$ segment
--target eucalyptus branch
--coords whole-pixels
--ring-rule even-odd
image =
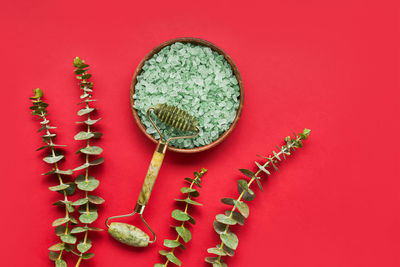
[[[41,121],[41,127],[38,132],[45,131],[45,135],[41,135],[45,145],[37,149],[37,151],[44,149],[46,149],[50,154],[42,159],[52,167],[52,169],[42,175],[54,175],[58,178],[59,185],[49,187],[50,190],[63,194],[63,199],[56,202],[52,205],[63,206],[65,209],[65,217],[56,219],[52,224],[55,228],[56,235],[60,237],[61,242],[53,245],[49,248],[50,251],[49,258],[54,261],[57,267],[62,267],[67,266],[62,256],[64,251],[73,251],[75,243],[77,239],[69,227],[69,223],[76,224],[78,223],[76,219],[71,216],[71,212],[75,211],[71,201],[69,201],[68,196],[73,195],[75,191],[75,185],[71,182],[66,182],[62,179],[64,175],[71,175],[74,173],[70,170],[63,170],[59,169],[59,162],[65,157],[60,151],[55,149],[57,147],[61,147],[64,145],[58,145],[54,143],[55,133],[51,133],[50,130],[57,128],[49,125],[50,121],[46,117],[48,104],[42,101],[43,91],[38,88],[33,90],[34,96],[30,98],[33,104],[30,108],[32,110],[32,114],[40,117]]]
[[[164,264],[158,263],[153,266],[158,267],[167,266],[169,262],[171,262],[181,267],[181,262],[174,254],[175,249],[179,247],[182,249],[186,249],[184,245],[180,242],[180,238],[186,243],[190,241],[192,237],[190,230],[185,226],[185,222],[190,222],[191,224],[195,224],[195,220],[188,212],[189,205],[203,205],[198,202],[193,200],[194,197],[199,197],[199,192],[193,186],[201,187],[201,179],[207,170],[203,168],[198,172],[194,172],[195,179],[189,178],[184,179],[191,185],[188,187],[182,187],[180,191],[188,196],[184,199],[174,199],[177,201],[186,203],[184,210],[175,209],[172,213],[173,218],[180,223],[180,226],[176,226],[175,229],[177,233],[177,238],[173,240],[164,239],[164,246],[171,249],[171,251],[161,250],[158,252],[167,259]]]
[[[74,233],[84,233],[84,238],[78,242],[77,247],[79,258],[76,264],[76,267],[80,266],[83,259],[88,259],[94,256],[94,254],[86,252],[92,247],[92,243],[89,237],[89,231],[100,231],[103,229],[88,226],[97,220],[98,216],[96,205],[102,204],[105,200],[100,197],[95,195],[89,195],[89,193],[97,188],[100,182],[92,176],[89,175],[89,168],[92,166],[101,164],[104,162],[104,158],[98,158],[91,161],[90,157],[94,155],[99,155],[104,151],[100,147],[91,145],[90,142],[92,138],[100,138],[102,133],[92,131],[91,127],[101,119],[101,118],[93,120],[90,115],[96,109],[90,106],[91,102],[95,101],[92,97],[93,82],[87,81],[92,75],[88,73],[88,65],[78,57],[76,57],[73,63],[75,70],[76,77],[80,82],[80,87],[83,91],[83,93],[80,97],[83,101],[78,104],[84,104],[84,108],[78,111],[78,116],[86,116],[86,120],[77,123],[86,124],[86,131],[82,131],[74,136],[74,140],[82,140],[86,141],[86,146],[80,149],[78,152],[84,154],[85,158],[84,164],[74,169],[74,171],[84,170],[84,173],[77,176],[75,182],[78,188],[84,192],[85,196],[72,204],[75,206],[79,206],[78,210],[81,214],[79,218],[80,222],[84,224],[84,226],[75,227],[72,231]]]
[[[262,165],[256,161],[255,163],[258,169],[255,173],[247,169],[239,169],[241,173],[251,179],[249,181],[242,179],[238,180],[238,186],[239,196],[237,199],[229,198],[225,198],[221,199],[222,203],[233,206],[231,210],[227,210],[224,214],[220,214],[216,215],[216,219],[213,224],[215,230],[219,235],[222,242],[215,247],[206,250],[211,254],[217,255],[214,257],[207,257],[205,261],[212,264],[214,267],[218,266],[227,267],[227,264],[222,259],[223,256],[234,256],[234,252],[237,248],[239,243],[238,237],[231,231],[230,226],[238,224],[243,226],[246,218],[249,216],[249,206],[242,200],[250,201],[255,199],[255,192],[249,188],[255,180],[262,192],[263,190],[259,175],[262,172],[268,175],[272,173],[267,169],[272,166],[277,172],[278,170],[276,164],[297,149],[303,146],[302,141],[308,138],[310,130],[304,128],[304,131],[297,136],[295,135],[293,139],[289,136],[285,138],[285,145],[278,147],[279,152],[273,151],[273,155],[266,157],[260,156],[268,160]]]

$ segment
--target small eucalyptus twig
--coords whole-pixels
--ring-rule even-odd
[[[72,217],[71,213],[75,210],[71,201],[69,201],[68,196],[73,195],[75,191],[75,185],[71,182],[65,182],[63,179],[63,175],[71,175],[74,173],[70,170],[63,170],[59,169],[59,162],[65,157],[60,151],[55,149],[55,147],[60,147],[64,145],[58,145],[54,143],[55,134],[50,132],[51,129],[57,128],[49,125],[50,121],[46,117],[48,104],[42,101],[43,91],[38,88],[33,90],[34,96],[30,98],[33,104],[30,108],[32,110],[32,114],[40,117],[42,121],[40,122],[41,126],[39,131],[45,131],[45,135],[42,135],[42,138],[45,143],[45,145],[37,149],[37,151],[44,149],[48,150],[50,154],[42,159],[53,167],[51,170],[43,175],[56,175],[59,183],[58,185],[49,187],[50,190],[63,194],[63,200],[56,201],[53,205],[63,206],[65,209],[65,217],[56,219],[52,224],[55,228],[56,235],[60,237],[61,242],[53,245],[49,248],[50,251],[49,258],[55,262],[55,266],[60,267],[68,266],[62,257],[64,251],[73,251],[75,242],[77,238],[71,233],[71,229],[69,227],[69,223],[76,224],[78,223],[76,219]]]
[[[249,215],[249,206],[242,200],[250,201],[255,198],[255,192],[249,188],[255,180],[262,192],[263,190],[259,175],[262,172],[268,175],[272,174],[267,168],[272,166],[277,172],[278,170],[276,163],[290,155],[292,151],[303,146],[302,141],[308,138],[310,131],[309,129],[304,129],[304,131],[297,136],[295,135],[293,139],[289,136],[285,138],[286,144],[281,147],[277,147],[279,151],[278,153],[274,151],[272,155],[263,158],[267,159],[266,163],[262,165],[256,161],[255,163],[258,168],[257,172],[255,173],[247,169],[239,169],[241,173],[250,178],[250,182],[242,179],[238,180],[238,186],[239,196],[237,199],[229,198],[221,198],[222,203],[233,206],[231,210],[226,211],[226,213],[216,215],[216,219],[213,224],[215,230],[219,235],[221,240],[221,244],[207,250],[210,253],[216,255],[216,257],[207,257],[205,261],[212,264],[215,267],[219,266],[223,267],[227,267],[227,265],[222,259],[223,256],[234,256],[234,251],[237,249],[239,241],[237,236],[230,230],[230,225],[244,225],[246,219]]]
[[[185,227],[185,222],[190,222],[191,224],[195,224],[195,220],[188,212],[189,205],[203,205],[198,202],[193,200],[194,197],[199,197],[199,192],[193,186],[201,187],[201,179],[207,170],[203,168],[198,172],[194,172],[195,179],[189,178],[184,179],[191,185],[188,187],[182,187],[180,191],[188,196],[184,199],[174,199],[177,201],[186,203],[183,211],[178,209],[176,209],[173,211],[171,216],[182,225],[174,227],[177,233],[177,238],[173,240],[164,239],[164,246],[171,249],[171,251],[161,250],[160,249],[159,253],[166,258],[166,262],[163,264],[158,263],[153,266],[155,267],[163,267],[167,266],[169,262],[171,262],[181,267],[181,262],[174,254],[175,249],[179,247],[182,249],[186,249],[184,245],[179,241],[181,237],[185,243],[189,242],[192,237],[190,230]]]
[[[89,176],[89,167],[101,164],[104,162],[104,158],[98,158],[90,162],[90,156],[95,155],[99,155],[104,151],[100,147],[91,145],[89,141],[93,138],[100,138],[103,133],[92,131],[91,126],[101,119],[101,118],[93,120],[90,115],[96,108],[90,107],[90,103],[95,101],[92,96],[93,83],[87,80],[93,75],[88,73],[87,64],[77,56],[73,63],[73,64],[76,69],[74,71],[78,80],[80,80],[80,87],[83,91],[83,93],[80,97],[83,101],[78,104],[85,104],[85,107],[77,112],[79,116],[87,116],[87,120],[79,122],[87,125],[86,131],[82,131],[74,136],[74,140],[82,140],[86,141],[86,145],[77,152],[85,155],[85,160],[84,164],[74,169],[74,171],[84,170],[84,173],[77,176],[75,180],[77,187],[85,193],[85,197],[78,200],[73,203],[74,206],[79,206],[78,210],[81,214],[79,218],[80,222],[85,225],[82,227],[76,227],[71,231],[74,233],[85,233],[83,238],[77,245],[78,255],[79,257],[75,267],[79,266],[83,259],[89,259],[95,255],[92,253],[86,253],[92,246],[91,240],[89,238],[89,231],[100,231],[103,229],[88,226],[98,219],[97,209],[96,205],[102,204],[105,200],[100,197],[95,195],[89,195],[89,193],[97,188],[100,182],[92,176]]]

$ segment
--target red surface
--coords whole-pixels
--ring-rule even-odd
[[[281,172],[264,183],[265,192],[256,189],[257,197],[250,205],[251,213],[244,227],[234,229],[241,240],[236,255],[227,261],[230,266],[379,267],[400,267],[400,193],[398,141],[399,128],[399,6],[397,1],[238,1],[198,1],[112,1],[108,3],[93,1],[9,1],[0,7],[3,108],[2,117],[2,192],[0,196],[3,211],[0,223],[2,266],[52,266],[47,257],[47,248],[57,240],[50,223],[62,213],[49,204],[60,196],[47,190],[56,181],[39,175],[48,169],[41,160],[42,153],[33,151],[42,144],[37,131],[39,126],[29,113],[29,97],[33,88],[42,87],[50,104],[50,118],[57,127],[58,142],[70,145],[64,167],[73,168],[81,162],[73,153],[79,146],[72,138],[78,129],[75,124],[79,90],[72,71],[72,59],[80,55],[90,64],[101,121],[99,125],[104,135],[101,145],[104,149],[105,164],[95,172],[101,183],[98,193],[106,199],[97,224],[101,228],[107,216],[129,212],[134,206],[155,145],[142,135],[132,119],[128,98],[131,76],[142,57],[156,45],[171,38],[189,36],[204,38],[223,48],[233,58],[242,74],[246,93],[243,114],[237,127],[226,141],[208,152],[195,155],[168,154],[145,215],[161,239],[175,237],[169,226],[172,222],[170,215],[184,178],[202,167],[208,168],[199,200],[205,204],[194,212],[197,222],[185,253],[177,253],[185,266],[207,266],[203,262],[207,248],[216,245],[218,238],[212,229],[213,217],[225,209],[218,199],[237,195],[235,182],[240,176],[237,168],[253,168],[257,153],[266,155],[289,134],[307,127],[313,130],[309,142],[289,160],[281,165]],[[161,241],[145,249],[130,249],[115,242],[104,232],[93,238],[95,257],[82,266],[152,266],[161,259],[156,252],[163,247]]]

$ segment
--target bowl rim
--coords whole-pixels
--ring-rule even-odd
[[[179,38],[174,38],[166,41],[158,45],[145,55],[145,56],[140,62],[133,75],[130,87],[129,96],[130,105],[134,119],[136,122],[139,128],[149,139],[155,143],[159,141],[146,132],[146,128],[141,121],[134,106],[134,101],[133,97],[135,90],[135,86],[137,82],[137,77],[141,72],[145,62],[150,59],[162,49],[177,42],[186,43],[191,43],[208,47],[224,56],[225,60],[229,63],[238,82],[240,93],[240,100],[238,109],[234,120],[228,129],[217,138],[217,139],[210,143],[200,147],[188,148],[177,148],[169,145],[167,150],[182,153],[195,153],[204,151],[213,148],[224,140],[233,130],[236,126],[242,113],[244,102],[244,91],[242,78],[236,65],[228,54],[223,50],[214,44],[206,40],[194,37],[181,37]]]

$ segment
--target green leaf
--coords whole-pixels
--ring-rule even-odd
[[[98,155],[102,153],[103,151],[103,149],[97,146],[88,146],[90,147],[86,147],[79,150],[81,153],[91,155]]]
[[[247,204],[241,201],[235,201],[235,206],[242,215],[246,218],[249,216],[249,209]]]
[[[160,249],[159,254],[165,256],[171,252],[165,250],[161,250]]]
[[[219,246],[212,248],[208,248],[207,251],[208,253],[217,255],[221,256],[225,256],[227,255],[223,250],[219,248]]]
[[[82,61],[80,57],[75,57],[74,61],[73,62],[73,66],[75,67],[79,67],[82,63]]]
[[[65,183],[70,186],[63,191],[69,196],[70,196],[74,194],[76,189],[76,185],[72,182]],[[57,191],[61,193],[63,192],[61,191]]]
[[[221,223],[229,225],[235,225],[236,223],[236,221],[234,219],[230,218],[223,214],[219,214],[217,215],[216,216],[216,220]]]
[[[191,240],[192,236],[190,231],[186,228],[182,226],[178,226],[180,227],[175,227],[176,230],[178,234],[184,241],[186,243]]]
[[[214,219],[213,226],[215,231],[219,234],[223,233],[224,232],[225,232],[227,225],[223,223],[219,222],[215,220]]]
[[[228,233],[224,234],[224,233],[220,235],[221,241],[228,247],[234,250],[237,248],[239,241],[237,237],[234,233]]]
[[[185,246],[178,241],[176,240],[171,240],[165,239],[164,242],[164,246],[169,248],[173,248],[180,247],[183,249],[185,249]]]
[[[249,189],[248,190],[244,192],[243,197],[243,199],[247,201],[251,201],[255,199],[255,194],[253,190]]]
[[[55,169],[55,173],[63,175],[72,175],[73,173],[73,171],[71,170],[58,170],[60,169],[56,170]]]
[[[185,198],[187,199],[174,199],[179,202],[183,202],[194,205],[202,206],[203,204],[200,203],[193,200],[189,198]]]
[[[84,175],[78,175],[75,181],[76,184],[78,188],[84,191],[92,191],[96,189],[99,186],[100,182],[92,176],[88,176],[88,177],[86,180]]]
[[[50,156],[43,158],[43,162],[44,161],[49,164],[53,164],[58,162],[59,161],[65,157],[63,155],[59,155],[57,156]]]
[[[256,175],[250,170],[246,169],[245,169],[239,169],[240,172],[250,178],[254,178],[252,177]]]
[[[212,264],[216,262],[217,262],[218,258],[214,257],[206,257],[205,260],[205,262],[209,263],[213,263]]]
[[[100,118],[95,120],[89,119],[85,121],[82,121],[76,123],[83,123],[87,125],[93,125],[99,121],[100,120],[102,119]]]
[[[80,116],[91,113],[91,112],[95,110],[95,108],[84,108],[80,110],[79,110],[77,114]]]
[[[74,235],[68,234],[64,234],[66,235],[61,235],[60,238],[63,242],[70,244],[75,244],[77,239]]]
[[[87,254],[83,254],[82,257],[84,259],[90,259],[91,258],[96,254],[92,253],[85,253]]]
[[[259,169],[268,175],[272,174],[264,167],[264,166],[260,164],[256,161],[255,162],[255,163]]]
[[[66,223],[70,221],[70,218],[60,218],[56,219],[54,222],[53,220],[52,226],[54,227],[65,224]]]
[[[91,241],[88,239],[86,243],[82,242],[80,242],[77,246],[78,251],[82,253],[84,253],[88,251],[92,246]]]
[[[59,253],[54,251],[50,251],[49,254],[49,259],[53,261],[56,261],[58,259],[59,255]]]
[[[233,214],[232,213],[232,211],[227,211],[225,212],[226,216],[230,217],[231,213],[232,215],[231,218],[235,220],[239,225],[244,225],[245,223],[245,217],[241,214],[239,212],[233,211]]]
[[[57,259],[55,262],[55,266],[58,267],[67,267],[67,265],[65,261],[61,259]]]
[[[311,131],[312,130],[308,129],[305,128],[302,133],[299,133],[299,135],[302,140],[306,140],[308,138]]]
[[[259,178],[257,177],[256,176],[256,180],[258,187],[259,185],[260,190],[263,191],[263,188]]]
[[[56,227],[55,230],[55,234],[58,236],[65,235],[66,232],[68,233],[69,228],[67,231],[65,230],[67,229],[65,225],[60,225]]]
[[[225,204],[233,206],[234,204],[235,199],[229,198],[222,198],[221,201],[224,205]]]
[[[69,187],[69,185],[67,184],[60,184],[60,185],[49,187],[48,189],[52,191],[58,191],[63,190]]]
[[[181,262],[174,254],[170,253],[166,255],[167,259],[171,262],[179,266],[181,266],[182,263]]]
[[[79,206],[85,204],[89,201],[88,198],[84,197],[86,198],[82,198],[72,203],[73,206]]]
[[[104,158],[99,158],[90,162],[89,163],[90,166],[93,166],[101,164],[104,162]]]
[[[89,224],[92,223],[97,220],[98,216],[98,213],[96,212],[86,212],[82,214],[81,214],[79,218],[79,220],[83,223]]]
[[[232,257],[233,255],[234,257],[235,252],[234,250],[228,247],[227,247],[224,243],[222,248],[223,250],[227,255]]]
[[[190,218],[187,213],[184,212],[180,210],[176,209],[172,212],[171,216],[175,219],[179,221],[188,221]]]
[[[72,170],[74,171],[78,171],[86,168],[90,166],[90,164],[88,163],[84,163],[83,165],[79,166]]]
[[[60,251],[64,249],[64,244],[62,243],[58,243],[56,244],[55,244],[50,247],[49,248],[50,251]]]
[[[194,188],[182,187],[181,190],[182,193],[190,193],[188,194],[194,197],[198,197],[200,195],[198,191],[195,189]]]
[[[77,140],[86,140],[92,138],[94,135],[95,134],[82,131],[80,132],[74,136],[74,139]]]
[[[243,180],[241,179],[237,181],[238,185],[238,187],[242,188],[242,191],[245,190],[247,191],[248,189],[248,185],[246,180]],[[241,193],[240,191],[239,193]]]
[[[104,199],[98,196],[90,195],[88,195],[88,199],[90,203],[96,204],[98,205],[104,203],[105,201]]]
[[[164,264],[163,264],[158,263],[153,266],[155,267],[164,267]]]
[[[72,229],[71,232],[72,234],[81,233],[88,231],[89,230],[85,227],[76,227]]]
[[[32,99],[36,99],[39,98],[43,96],[43,92],[40,88],[36,88],[34,89],[33,90],[34,96],[30,98]]]

